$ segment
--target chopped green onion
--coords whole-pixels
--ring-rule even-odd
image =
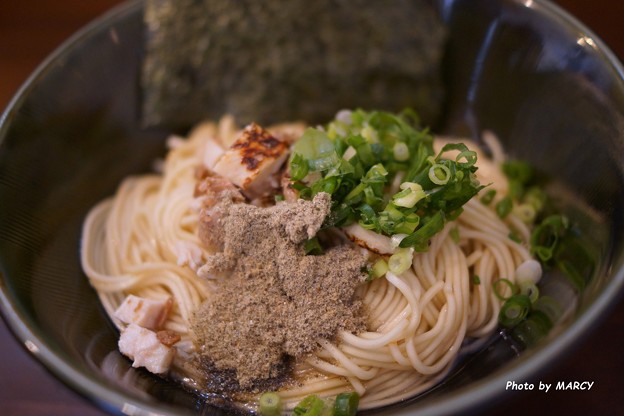
[[[504,278],[499,278],[501,279],[496,280],[492,283],[492,287],[495,295],[499,300],[504,301],[508,299],[516,293],[517,293],[518,289],[515,284],[508,279]],[[508,296],[505,295],[505,287],[509,288],[512,294]]]
[[[369,273],[369,280],[377,279],[378,278],[384,275],[385,275],[388,270],[388,266],[387,262],[383,259],[378,259],[374,264],[371,269]]]
[[[367,172],[365,176],[362,181],[366,183],[385,183],[388,172],[385,168],[383,164],[379,163],[372,166]]]
[[[414,231],[418,226],[420,222],[420,217],[414,213],[410,213],[412,214],[405,215],[398,219],[394,225],[394,229],[395,235],[408,235],[414,232]],[[401,243],[403,239],[402,237]]]
[[[350,205],[351,205],[357,202],[361,201],[362,197],[361,193],[362,194],[367,186],[368,185],[364,183],[360,183],[350,191],[344,198],[344,202]]]
[[[533,205],[525,203],[512,207],[512,213],[516,216],[523,222],[527,224],[531,224],[535,220],[537,213]]]
[[[323,254],[323,249],[317,237],[312,237],[314,238],[309,239],[304,242],[304,251],[306,255],[318,255]]]
[[[353,146],[349,146],[345,151],[342,156],[343,159],[348,161],[352,159],[357,153],[354,147]]]
[[[496,204],[495,208],[496,212],[499,217],[499,218],[504,219],[512,211],[513,205],[512,199],[508,196],[507,196],[503,198]]]
[[[426,195],[422,188],[420,184],[409,182],[405,182],[400,185],[401,192],[399,192],[393,196],[393,203],[397,206],[401,207],[410,208],[414,207],[418,202],[426,197]]]
[[[362,163],[368,166],[375,163],[376,159],[373,153],[370,141],[359,135],[354,136],[350,136],[347,140],[348,144],[355,148],[357,156]]]
[[[423,252],[427,250],[429,241],[434,235],[443,229],[445,222],[445,215],[443,211],[438,211],[437,213],[427,220],[425,224],[417,230],[401,241],[400,247],[413,247],[417,251]]]
[[[338,181],[336,177],[332,176],[333,177],[325,177],[322,181],[322,192],[327,192],[325,193],[333,194],[335,191],[338,185]]]
[[[543,208],[546,202],[546,194],[540,187],[534,186],[526,190],[523,199],[523,203],[528,204],[532,206],[536,212],[540,212]]]
[[[391,272],[397,275],[400,275],[410,268],[412,264],[413,248],[398,248],[395,253],[391,255],[388,261],[388,267]]]
[[[379,142],[379,139],[377,131],[369,125],[367,125],[361,130],[360,134],[370,143],[375,143]]]
[[[335,400],[334,405],[334,416],[354,416],[356,415],[359,403],[359,394],[356,392],[349,392],[347,393],[342,393],[338,394]]]
[[[496,195],[497,191],[493,189],[491,189],[487,191],[480,199],[483,204],[488,205],[490,204]]]
[[[546,262],[552,258],[554,251],[560,239],[565,233],[570,224],[565,216],[553,215],[544,219],[533,231],[531,235],[531,250],[541,261]]]
[[[517,284],[520,294],[528,296],[532,304],[538,299],[539,295],[539,289],[534,282],[527,280],[521,281]]]
[[[335,165],[341,159],[337,155],[335,151],[319,156],[317,159],[308,160],[308,163],[311,170],[316,171],[327,171]]]
[[[539,311],[545,314],[553,324],[559,321],[559,320],[563,314],[563,310],[562,306],[558,301],[553,298],[549,296],[540,296],[537,300],[533,305],[534,310]]]
[[[594,273],[596,265],[595,257],[591,254],[589,246],[579,239],[580,237],[569,231],[561,241],[555,252],[555,262],[559,269],[564,273],[579,292],[583,291],[588,281]]]
[[[324,407],[324,401],[318,396],[313,394],[307,396],[298,403],[293,410],[293,414],[296,416],[320,416],[323,411]]]
[[[472,278],[472,283],[475,285],[479,285],[481,283],[480,276],[476,275],[475,274]]]
[[[290,163],[291,177],[292,180],[297,181],[302,180],[308,174],[309,168],[307,160],[303,158],[303,156],[297,153],[294,153]]]
[[[449,168],[443,164],[437,163],[430,167],[428,174],[429,178],[434,184],[439,185],[445,185],[448,183],[452,176]]]
[[[511,335],[513,339],[526,347],[530,347],[546,336],[552,327],[554,325],[545,314],[539,311],[533,310],[526,318],[526,319],[513,328]]]
[[[477,159],[477,155],[475,151],[468,150],[464,150],[459,153],[456,158],[456,162],[462,167],[467,168],[471,167],[476,164]],[[461,162],[462,159],[466,160],[464,161],[466,162]]]
[[[462,211],[462,207],[483,188],[476,179],[476,154],[461,143],[446,144],[436,156],[433,146],[433,137],[428,130],[418,127],[418,117],[411,111],[407,110],[399,114],[375,111],[353,110],[347,113],[349,122],[337,118],[325,127],[307,129],[299,140],[294,144],[290,164],[292,187],[298,191],[301,198],[311,199],[320,192],[329,192],[332,197],[331,213],[323,227],[345,226],[357,221],[365,228],[384,235],[409,234],[401,243],[402,248],[412,247],[419,251],[427,251],[431,237],[443,229],[447,221],[455,219]],[[386,195],[388,181],[398,175],[409,185],[394,195]],[[443,158],[445,153],[454,150],[460,153],[454,158]]]
[[[463,143],[449,143],[445,144],[439,153],[434,160],[440,160],[441,156],[445,153],[452,150],[457,150],[460,152],[456,158],[456,161],[460,167],[466,168],[470,168],[476,163],[477,159],[476,152],[469,150],[467,146]],[[462,158],[467,161],[462,163],[460,161]]]
[[[402,142],[396,142],[394,146],[393,147],[393,155],[395,160],[403,162],[409,160],[410,155],[409,150],[409,149],[406,143]]]
[[[334,143],[329,139],[324,131],[312,128],[307,128],[302,135],[293,145],[293,154],[298,154],[302,157],[308,160],[314,160],[328,156],[335,152]]]
[[[504,304],[503,304],[499,313],[499,322],[503,327],[510,328],[514,327],[525,319],[531,309],[531,302],[528,295],[518,294],[512,296],[506,300]]]
[[[282,404],[280,396],[275,392],[265,392],[260,396],[259,401],[259,408],[261,416],[276,416],[281,415],[282,409]]]
[[[515,206],[512,210],[513,214],[526,224],[532,224],[535,219],[537,215],[537,211],[535,211],[535,207],[530,204],[521,204]]]

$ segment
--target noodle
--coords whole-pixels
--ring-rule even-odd
[[[323,397],[354,389],[361,395],[360,409],[374,408],[412,397],[430,388],[449,371],[466,338],[488,337],[496,327],[501,303],[492,292],[492,283],[502,277],[514,281],[515,271],[521,263],[531,258],[527,246],[509,239],[512,229],[526,242],[529,235],[529,228],[512,213],[503,222],[492,209],[474,198],[464,205],[463,213],[432,239],[430,249],[423,253],[414,253],[412,267],[400,275],[387,272],[384,276],[362,286],[357,292],[369,314],[367,331],[356,334],[340,331],[335,342],[320,340],[318,351],[296,362],[295,375],[296,383],[286,386],[279,394],[290,409],[306,395],[313,393]],[[204,150],[206,138],[217,135],[230,142],[235,130],[232,119],[227,117],[217,124],[204,124],[185,140],[174,138],[169,140],[170,151],[163,162],[161,174],[130,177],[123,181],[114,197],[101,202],[90,211],[84,223],[81,254],[82,266],[108,314],[121,326],[112,314],[128,294],[155,299],[174,298],[174,306],[164,328],[181,333],[182,339],[177,348],[183,350],[176,365],[185,371],[183,360],[193,353],[193,345],[190,341],[189,322],[194,310],[213,293],[210,284],[196,277],[196,272],[209,254],[199,240],[197,230],[200,201],[193,197],[196,170],[207,157]],[[505,179],[493,161],[479,157],[479,173],[492,173],[493,177],[479,177],[482,183],[499,182]],[[490,133],[486,138],[499,164],[503,155],[499,144]],[[460,241],[454,241],[451,231],[455,227]],[[479,284],[472,284],[473,276],[478,276]],[[507,189],[507,184],[499,184],[496,189]]]

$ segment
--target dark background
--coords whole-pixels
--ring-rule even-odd
[[[597,326],[591,334],[564,357],[547,368],[533,380],[555,384],[559,381],[589,381],[595,383],[590,391],[551,391],[547,394],[536,390],[531,392],[507,392],[502,401],[491,404],[491,408],[478,413],[487,415],[566,414],[616,415],[624,413],[624,335],[624,301],[621,301]],[[123,1],[119,0],[0,0],[0,111],[4,109],[13,95],[42,60],[72,34],[93,19]],[[0,414],[20,416],[39,415],[94,416],[103,414],[85,399],[64,386],[45,370],[12,336],[4,322],[0,319]],[[624,59],[624,2],[619,0],[559,0],[558,3],[587,25],[613,50],[620,59]]]

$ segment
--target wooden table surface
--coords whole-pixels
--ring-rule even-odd
[[[504,400],[482,414],[524,415],[529,414],[588,414],[607,415],[624,414],[624,380],[624,301],[615,307],[587,338],[564,358],[545,370],[539,379],[548,383],[563,381],[595,381],[592,391],[578,392],[509,392]],[[91,20],[122,1],[118,0],[0,0],[0,110],[5,108],[12,96],[40,62],[64,40]],[[21,416],[38,415],[92,416],[105,414],[87,400],[63,385],[28,354],[25,348],[14,339],[4,322],[0,320],[0,414]],[[605,41],[620,58],[624,60],[624,2],[617,0],[561,0],[557,2],[586,24]]]

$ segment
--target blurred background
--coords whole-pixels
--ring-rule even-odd
[[[624,298],[588,337],[560,360],[546,368],[532,380],[515,380],[521,382],[594,381],[591,391],[551,391],[546,393],[535,390],[531,392],[507,392],[500,402],[492,403],[491,408],[479,410],[478,414],[492,415],[561,414],[592,414],[609,415],[624,414],[624,395],[621,391],[624,384]],[[4,110],[21,85],[44,59],[72,34],[92,20],[123,1],[118,0],[0,0],[0,111]],[[15,340],[2,320],[0,321],[0,414],[10,416],[49,415],[92,416],[105,414],[87,400],[66,387],[30,356],[26,349]],[[624,2],[617,0],[558,0],[557,3],[576,17],[592,30],[613,50],[620,60],[624,60],[624,32],[621,27],[624,16]]]

